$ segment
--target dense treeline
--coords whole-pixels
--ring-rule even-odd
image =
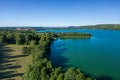
[[[35,40],[36,40],[37,44],[38,43],[38,39],[39,41],[41,35],[36,34],[36,32],[23,32],[19,31],[21,32],[13,31],[1,31],[0,34],[0,43],[11,44],[12,43],[13,44],[24,45],[22,44],[26,45],[30,44],[30,41]]]
[[[68,38],[66,39],[71,38],[84,38],[82,39],[86,38],[90,38],[91,36],[91,34],[89,33],[78,33],[75,32],[71,33],[58,33],[58,37],[61,38],[65,39]]]
[[[9,44],[13,43],[11,44],[25,45],[29,45],[31,41],[35,41],[36,44],[40,43],[39,42],[40,37],[41,39],[42,34],[46,34],[45,33],[41,33],[41,34],[35,32],[31,32],[19,31],[20,32],[16,31],[1,31],[0,34],[0,43],[5,43]],[[90,38],[91,36],[91,34],[87,33],[77,33],[73,32],[75,33],[55,33],[57,34],[52,33],[48,33],[45,35],[51,36],[53,38],[59,38],[57,37],[62,38]]]
[[[16,32],[12,32],[6,31],[8,32],[0,32],[0,40],[1,44],[3,43],[7,44],[11,44],[24,45],[22,44],[28,45],[28,47],[24,47],[23,49],[23,53],[21,54],[27,54],[27,55],[31,54],[32,56],[32,61],[30,65],[28,67],[25,74],[24,73],[23,79],[26,80],[92,80],[92,79],[86,76],[84,76],[84,74],[79,70],[81,69],[69,68],[65,71],[62,71],[61,67],[57,67],[57,68],[52,66],[52,64],[49,58],[50,50],[50,46],[54,38],[58,37],[59,36],[53,33],[38,33],[32,32],[28,33]]]

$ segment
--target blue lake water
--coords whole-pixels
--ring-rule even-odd
[[[52,32],[88,32],[92,34],[92,35],[91,39],[63,39],[65,40],[59,39],[57,40],[53,42],[53,43],[51,46],[51,60],[53,64],[53,66],[61,66],[64,68],[70,67],[74,67],[79,68],[86,73],[88,73],[92,75],[90,76],[97,77],[97,80],[120,80],[120,31],[101,30],[49,30]],[[46,32],[44,29],[42,32]]]

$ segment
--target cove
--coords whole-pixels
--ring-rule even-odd
[[[59,39],[53,42],[53,43],[51,46],[51,55],[50,55],[53,66],[62,66],[63,68],[72,67],[79,68],[86,73],[88,73],[92,76],[97,78],[97,80],[120,80],[120,45],[120,31],[116,31],[102,30],[49,30],[52,32],[88,32],[92,34],[92,38],[90,39]]]

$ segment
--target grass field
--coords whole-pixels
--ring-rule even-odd
[[[22,48],[25,46],[21,45],[4,45],[6,46],[1,46],[0,49],[0,80],[22,80],[22,77],[24,73],[26,68],[31,62],[31,55],[27,56],[27,55],[20,54],[22,53]]]

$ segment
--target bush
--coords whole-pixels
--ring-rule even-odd
[[[31,53],[31,51],[30,47],[23,47],[22,50],[22,54],[26,54],[27,55]]]

